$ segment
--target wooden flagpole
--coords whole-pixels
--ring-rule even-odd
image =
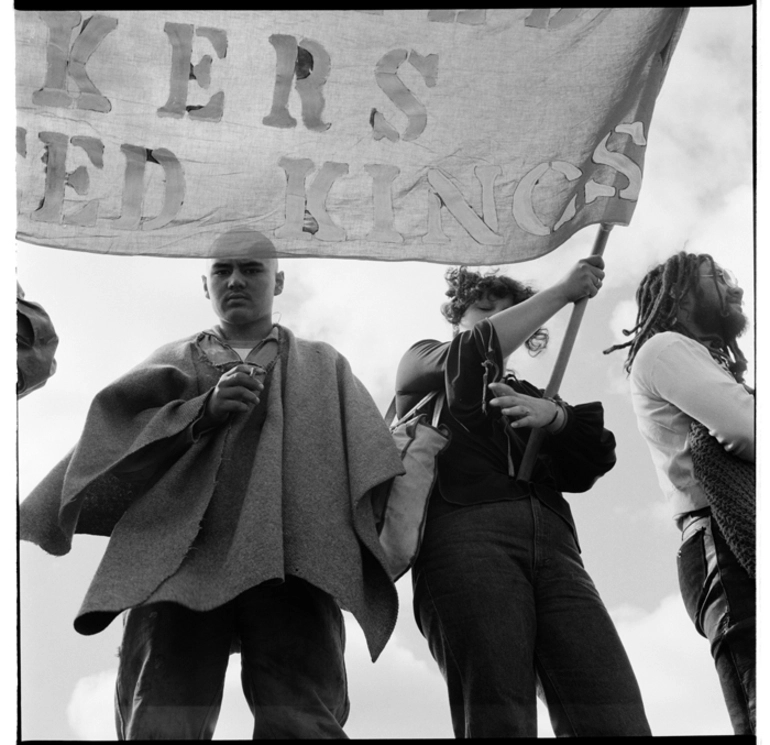
[[[545,396],[552,397],[558,393],[585,310],[589,298],[585,297],[575,303],[557,359],[549,381],[545,389]],[[545,428],[539,428],[532,431],[516,478],[521,481],[529,481],[535,461],[545,434]],[[604,251],[612,225],[602,223],[597,234],[591,255],[602,255]]]

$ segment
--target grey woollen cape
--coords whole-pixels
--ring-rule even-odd
[[[328,593],[361,624],[373,661],[378,657],[394,629],[399,601],[378,540],[371,498],[404,471],[390,432],[368,391],[353,374],[346,359],[326,343],[300,340],[284,327],[272,384],[267,387],[266,415],[253,462],[225,465],[241,425],[236,417],[199,438],[176,461],[142,485],[130,484],[110,473],[135,452],[182,431],[201,414],[209,392],[223,372],[208,361],[198,344],[203,333],[165,345],[95,396],[78,443],[19,506],[20,536],[56,556],[69,552],[74,532],[110,535],[107,548],[75,620],[75,629],[82,634],[99,633],[122,611],[142,603],[165,587],[164,600],[172,599],[196,610],[211,610],[260,582],[298,576]],[[214,581],[201,580],[171,592],[175,576],[192,546],[217,486],[226,488],[228,468],[250,469],[243,500],[235,500],[234,530],[227,532],[223,568]]]

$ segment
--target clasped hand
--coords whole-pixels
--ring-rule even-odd
[[[489,388],[495,396],[488,404],[499,408],[504,415],[511,417],[510,426],[514,428],[526,427],[533,428],[541,428],[558,422],[558,411],[560,407],[551,400],[518,393],[507,384],[501,382],[489,383]]]
[[[259,402],[259,395],[264,388],[263,382],[249,374],[253,367],[243,364],[239,364],[226,372],[221,376],[207,403],[204,417],[214,423],[222,423],[230,414],[248,411]]]

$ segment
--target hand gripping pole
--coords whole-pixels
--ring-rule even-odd
[[[586,307],[589,297],[584,297],[575,303],[555,365],[545,391],[545,397],[552,397],[558,393]],[[545,434],[544,428],[537,428],[531,432],[522,462],[517,477],[518,481],[529,481],[541,445]],[[604,251],[612,225],[602,223],[597,234],[591,255],[602,255]]]

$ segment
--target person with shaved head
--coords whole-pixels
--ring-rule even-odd
[[[114,707],[118,739],[211,739],[218,718],[229,655],[240,652],[243,691],[254,716],[253,738],[343,738],[349,706],[344,660],[345,630],[340,608],[350,611],[362,626],[373,661],[380,654],[395,625],[398,601],[378,540],[374,505],[395,476],[403,472],[398,451],[369,393],[351,371],[346,359],[326,343],[301,340],[273,321],[273,301],[285,286],[275,247],[265,235],[249,228],[226,231],[212,245],[202,286],[219,321],[212,328],[164,346],[95,396],[79,443],[20,505],[20,535],[56,555],[68,553],[74,533],[109,535],[110,541],[73,625],[82,634],[99,633],[121,612],[125,618]]]

